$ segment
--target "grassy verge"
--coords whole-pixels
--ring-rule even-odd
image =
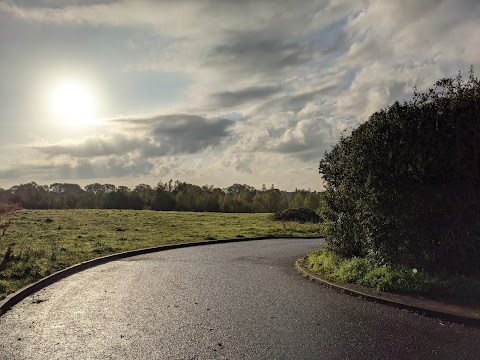
[[[323,249],[308,254],[307,261],[307,266],[310,271],[332,281],[357,284],[378,290],[406,294],[414,294],[480,306],[480,276],[467,277],[444,274],[429,274],[413,269],[390,265],[378,266],[368,259],[364,258],[343,258],[328,250]]]
[[[12,222],[0,243],[0,256],[6,253],[9,244],[13,244],[12,255],[5,268],[0,271],[0,299],[26,285],[54,272],[80,262],[102,256],[125,251],[168,244],[243,237],[274,236],[282,237],[319,236],[319,224],[284,223],[272,220],[271,214],[241,214],[166,212],[124,210],[23,210],[3,215],[3,220]]]

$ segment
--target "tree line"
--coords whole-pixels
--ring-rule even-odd
[[[209,185],[200,186],[179,181],[171,180],[165,183],[159,182],[155,187],[145,184],[140,184],[131,189],[125,186],[117,186],[110,184],[93,183],[82,188],[80,185],[71,183],[55,183],[48,185],[40,185],[34,182],[12,186],[8,189],[0,189],[0,203],[16,203],[27,209],[63,209],[86,208],[121,209],[148,209],[162,211],[229,212],[266,212],[271,213],[284,210],[288,208],[309,208],[315,211],[319,206],[321,193],[308,190],[296,190],[292,192],[281,191],[272,185],[269,189],[264,184],[259,191],[250,185],[242,184],[235,184],[223,189]]]

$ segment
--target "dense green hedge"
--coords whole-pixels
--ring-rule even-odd
[[[375,113],[348,136],[342,138],[320,163],[319,169],[326,183],[325,203],[323,213],[328,247],[344,256],[368,256],[380,263],[390,262],[428,270],[445,270],[460,273],[471,273],[480,271],[480,82],[474,76],[472,68],[468,80],[464,81],[460,75],[455,79],[443,79],[437,82],[434,88],[424,93],[415,93],[413,99],[402,104],[397,102],[385,109]]]

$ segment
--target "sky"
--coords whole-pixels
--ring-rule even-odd
[[[133,187],[141,183],[152,185],[174,179],[199,185],[210,184],[220,187],[242,182],[259,188],[264,184],[285,190],[303,189],[320,190],[324,187],[317,166],[323,156],[339,139],[367,119],[373,113],[395,102],[411,99],[414,87],[424,91],[443,77],[455,77],[460,70],[466,78],[470,66],[480,69],[480,1],[476,0],[208,0],[108,1],[0,0],[0,188],[36,181],[40,184],[66,182],[84,185],[97,182]]]

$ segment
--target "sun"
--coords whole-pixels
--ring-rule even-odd
[[[59,120],[67,122],[73,125],[81,125],[86,124],[94,120],[96,109],[96,99],[92,89],[87,84],[77,80],[64,80],[52,86],[48,100],[50,110],[53,115]]]

